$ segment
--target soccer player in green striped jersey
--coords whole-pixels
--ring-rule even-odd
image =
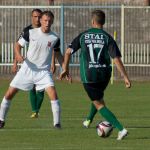
[[[104,97],[104,91],[108,84],[111,76],[111,69],[112,71],[111,62],[111,58],[113,59],[115,64],[116,64],[117,68],[123,76],[126,87],[129,88],[131,87],[131,83],[126,72],[122,62],[121,59],[121,54],[117,45],[113,38],[105,31],[103,30],[103,26],[105,22],[105,14],[103,11],[99,10],[94,10],[92,13],[92,18],[91,22],[93,27],[84,32],[78,35],[71,43],[68,47],[65,53],[64,63],[63,66],[63,70],[60,76],[60,80],[64,77],[69,74],[69,62],[71,55],[77,51],[77,50],[81,49],[80,56],[80,73],[84,88],[92,102],[91,108],[91,112],[88,118],[90,124],[92,121],[97,111],[101,115],[108,121],[116,128],[119,130],[117,140],[121,140],[126,136],[128,132],[118,120],[114,114],[106,107],[103,97]]]

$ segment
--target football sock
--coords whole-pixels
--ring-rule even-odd
[[[36,95],[37,101],[37,105],[36,103],[37,107],[36,109],[38,113],[39,111],[44,98],[44,91],[37,91]]]
[[[5,120],[6,116],[10,106],[11,102],[10,100],[5,99],[5,97],[4,97],[1,103],[0,110],[0,120],[3,121]]]
[[[97,110],[93,103],[91,103],[90,112],[87,118],[88,121],[89,119],[92,123],[94,117],[97,112]]]
[[[108,108],[104,107],[100,109],[99,112],[103,117],[115,127],[118,129],[119,129],[119,131],[123,130],[123,126],[122,125],[117,119],[115,116]]]
[[[33,89],[31,91],[30,89],[29,96],[29,97],[32,109],[32,112],[37,112],[37,104],[36,103],[37,99],[36,95],[36,91],[37,90]]]
[[[53,121],[54,125],[59,124],[60,124],[60,115],[61,109],[60,108],[60,104],[59,100],[51,100],[51,105],[53,116]]]

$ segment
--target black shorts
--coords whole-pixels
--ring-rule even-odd
[[[92,83],[83,83],[84,88],[88,95],[92,101],[94,100],[98,100],[98,101],[102,99],[104,95],[104,91],[107,86],[109,82],[110,81],[105,81],[107,82]]]

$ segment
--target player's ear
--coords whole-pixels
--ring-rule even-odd
[[[94,24],[94,20],[92,18],[91,23],[92,27]]]

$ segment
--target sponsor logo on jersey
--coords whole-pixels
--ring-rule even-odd
[[[46,46],[51,47],[51,43],[52,42],[48,41],[48,45]]]

